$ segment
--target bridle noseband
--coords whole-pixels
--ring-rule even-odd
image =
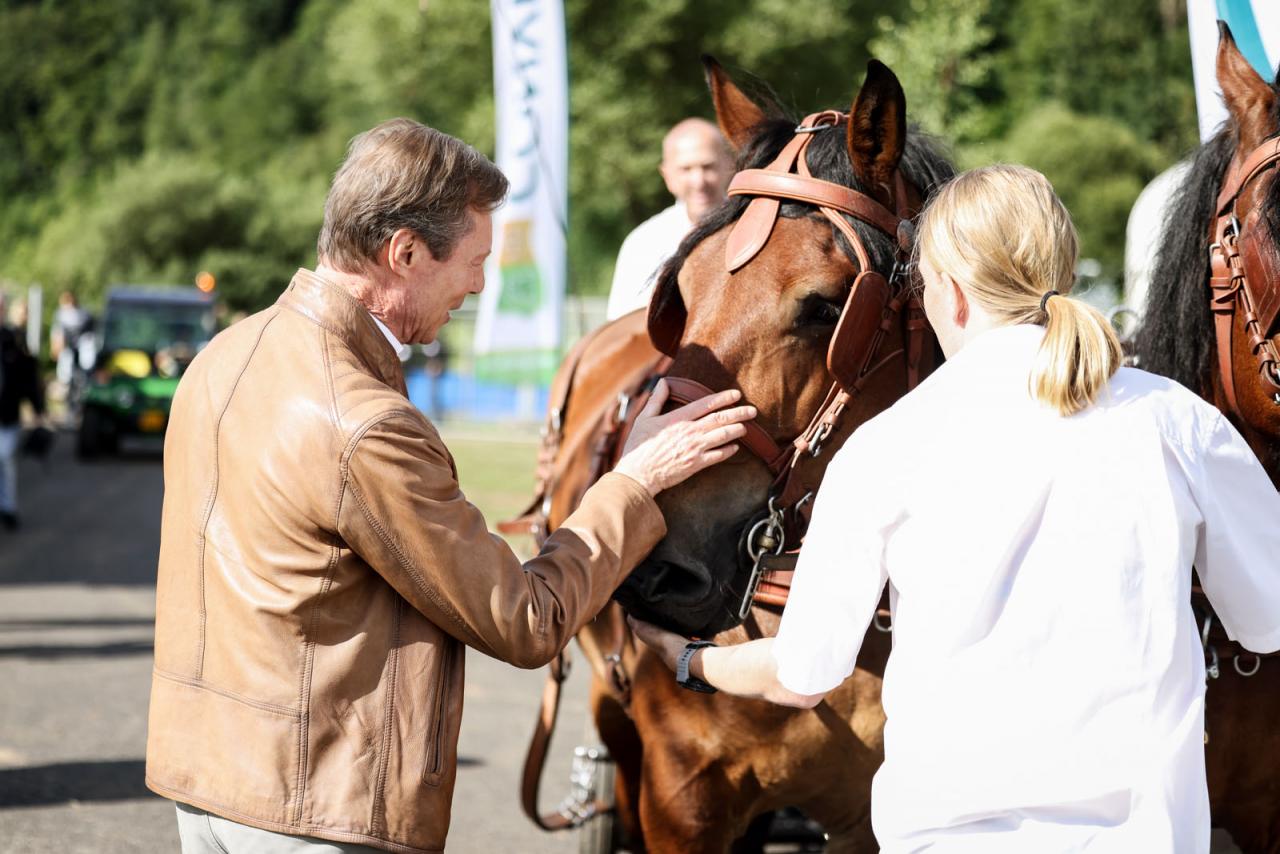
[[[925,347],[928,325],[922,308],[907,284],[908,261],[914,234],[906,182],[898,169],[892,174],[893,211],[863,192],[812,176],[805,155],[815,134],[849,120],[849,115],[833,110],[808,115],[795,130],[794,136],[766,168],[741,170],[732,179],[727,194],[752,198],[729,234],[725,251],[726,267],[731,274],[750,262],[768,242],[784,200],[814,205],[846,238],[860,267],[827,349],[827,369],[834,379],[823,402],[803,432],[789,443],[780,444],[756,421],[749,422],[740,444],[763,462],[773,476],[765,511],[745,531],[743,550],[753,567],[737,616],[745,620],[769,559],[780,556],[788,543],[798,545],[807,524],[807,513],[818,484],[805,482],[798,470],[803,459],[819,457],[849,404],[873,375],[900,355],[906,355],[909,390],[928,369]],[[888,236],[896,245],[896,262],[888,280],[873,268],[865,243],[844,215],[856,218]],[[668,377],[669,400],[674,404],[689,403],[714,392],[689,378]],[[878,351],[904,309],[908,309],[906,350],[881,356]],[[674,358],[678,342],[663,351]]]
[[[1232,344],[1234,317],[1238,310],[1241,314],[1252,352],[1257,360],[1260,376],[1270,387],[1273,401],[1280,406],[1280,356],[1267,334],[1280,306],[1280,286],[1274,283],[1280,272],[1280,261],[1272,246],[1270,255],[1249,230],[1243,230],[1236,209],[1240,195],[1253,180],[1280,163],[1280,136],[1265,141],[1241,163],[1229,171],[1217,199],[1211,234],[1210,259],[1210,284],[1221,380],[1226,404],[1231,414],[1244,420],[1238,401],[1232,365]],[[1251,267],[1253,280],[1262,290],[1250,286]],[[1265,304],[1257,305],[1260,297]]]

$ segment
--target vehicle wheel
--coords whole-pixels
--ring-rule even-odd
[[[620,830],[614,811],[610,810],[596,814],[578,829],[578,854],[613,854],[621,849]],[[615,800],[615,780],[616,766],[612,759],[605,759],[597,762],[595,774],[596,792],[599,799],[612,806]]]

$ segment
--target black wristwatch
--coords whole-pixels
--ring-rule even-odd
[[[705,640],[699,640],[689,642],[678,657],[676,669],[676,682],[682,687],[700,693],[713,694],[718,690],[707,682],[690,674],[689,670],[690,662],[695,652],[700,649],[717,646],[712,642]]]

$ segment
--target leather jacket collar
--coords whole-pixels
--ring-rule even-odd
[[[304,268],[299,268],[285,291],[276,302],[279,306],[303,315],[343,340],[380,380],[404,393],[405,385],[402,366],[399,358],[377,326],[368,310],[342,288]]]

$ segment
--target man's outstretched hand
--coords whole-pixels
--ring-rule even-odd
[[[723,391],[692,402],[665,414],[660,413],[668,398],[668,387],[665,380],[660,380],[637,419],[614,471],[624,474],[640,483],[652,496],[681,482],[696,473],[733,455],[739,447],[734,442],[746,433],[744,422],[756,418],[756,408],[747,404],[728,408],[742,398],[741,392],[735,389]]]

